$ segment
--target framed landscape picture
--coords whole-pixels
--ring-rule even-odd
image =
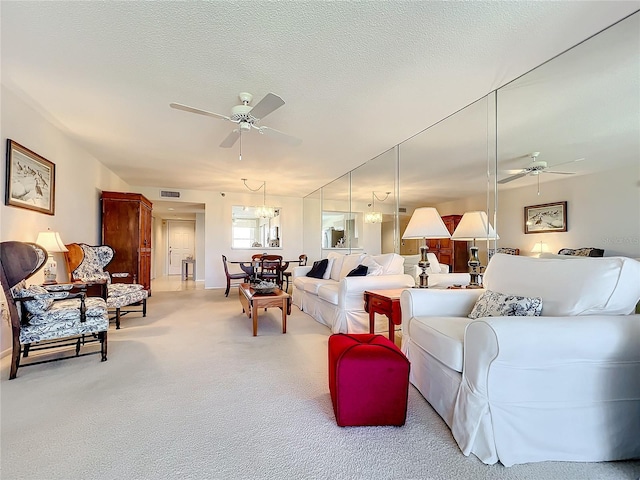
[[[55,164],[23,146],[9,139],[7,141],[6,183],[5,204],[12,206],[33,210],[50,215],[54,215],[55,209]]]
[[[559,202],[524,207],[524,234],[537,233],[562,232],[567,232],[567,201]]]

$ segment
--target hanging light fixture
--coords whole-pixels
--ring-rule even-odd
[[[266,181],[263,181],[262,185],[256,189],[252,189],[247,183],[247,178],[240,179],[244,182],[245,187],[253,192],[259,191],[262,187],[263,191],[263,204],[255,207],[256,215],[260,218],[274,218],[276,215],[276,208],[266,205]]]
[[[372,191],[372,203],[368,206],[371,206],[371,211],[365,213],[364,221],[369,224],[382,223],[383,217],[381,212],[375,210],[375,202],[376,198],[379,202],[383,202],[387,199],[391,192],[387,192],[383,199],[378,198],[375,192],[376,191]]]

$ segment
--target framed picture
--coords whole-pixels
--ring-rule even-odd
[[[524,207],[524,234],[537,233],[562,232],[567,232],[567,201],[551,203],[546,204],[529,206]]]
[[[55,164],[34,152],[7,138],[6,187],[5,204],[12,206],[33,210],[50,215],[54,215],[55,209]]]

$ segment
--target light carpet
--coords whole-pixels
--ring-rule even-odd
[[[16,380],[8,381],[9,357],[2,359],[1,404],[1,479],[357,479],[576,479],[634,479],[640,477],[640,462],[584,463],[549,462],[506,467],[499,464],[488,466],[461,453],[447,427],[415,388],[410,387],[407,422],[404,427],[337,427],[327,385],[327,343],[330,331],[293,307],[286,336],[281,333],[279,309],[260,312],[258,337],[251,336],[251,321],[242,313],[235,288],[226,299],[220,289],[154,293],[148,303],[148,317],[133,313],[123,318],[121,331],[111,327],[109,334],[109,360],[102,364],[96,355],[20,369]]]

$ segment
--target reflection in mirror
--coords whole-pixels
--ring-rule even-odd
[[[272,218],[264,218],[259,216],[258,207],[242,206],[232,206],[232,248],[243,249],[260,248],[258,249],[282,248],[281,238],[282,240],[281,224],[280,220],[281,208],[275,208],[275,216]]]
[[[397,167],[397,146],[389,150],[358,167],[351,172],[351,204],[352,210],[363,217],[359,246],[371,255],[396,252],[397,244],[397,195],[396,175]]]
[[[321,243],[323,249],[334,249],[349,250],[359,248],[359,237],[361,230],[362,214],[352,213],[350,194],[350,173],[347,173],[322,188],[322,212]]]
[[[498,90],[497,94],[498,128],[498,215],[496,227],[500,234],[499,247],[519,248],[521,253],[530,255],[534,246],[544,244],[553,254],[562,248],[594,247],[604,249],[606,256],[615,255],[640,256],[640,191],[639,187],[640,127],[640,14],[636,13]],[[567,232],[525,234],[523,227],[523,207],[567,201]]]
[[[493,144],[490,138],[494,122],[494,108],[489,95],[475,102],[399,145],[399,184],[400,238],[404,231],[415,208],[428,206],[437,208],[451,234],[466,211],[484,211],[491,216],[492,210],[488,204],[489,192],[493,189],[489,173],[490,159],[496,159],[490,149]],[[443,265],[449,265],[450,272],[468,272],[469,241],[428,240],[429,248]],[[400,240],[400,254],[415,256],[419,254],[420,240]],[[479,246],[481,261],[486,262],[487,242]]]
[[[322,222],[322,191],[319,189],[304,197],[303,202],[303,248],[311,262],[322,258],[322,253],[321,236],[317,233],[321,230]]]

